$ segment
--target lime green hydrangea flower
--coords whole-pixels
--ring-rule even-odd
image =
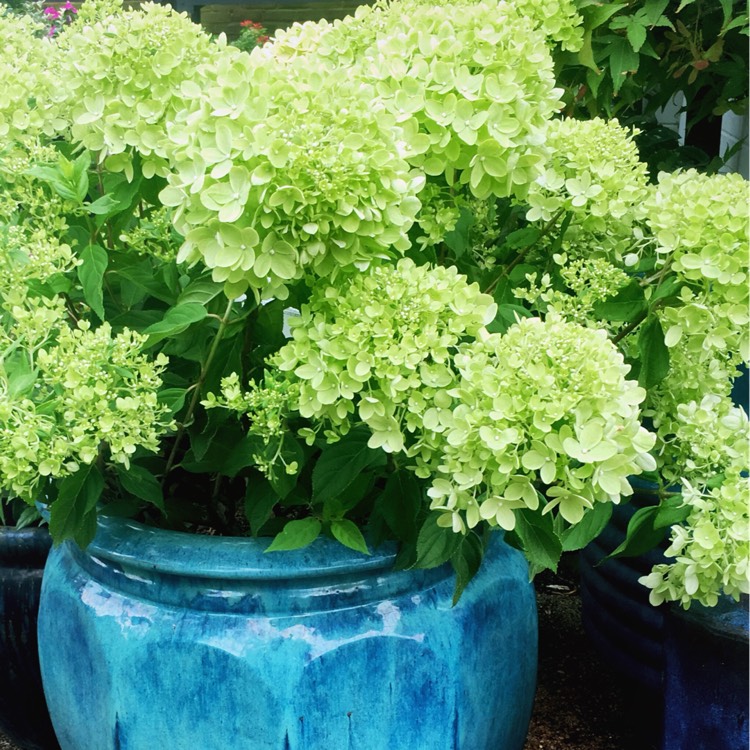
[[[750,480],[736,473],[725,480],[721,487],[704,491],[686,482],[683,491],[683,500],[690,510],[686,523],[672,527],[670,545],[664,553],[675,561],[655,566],[650,574],[640,578],[639,582],[651,589],[649,600],[655,606],[667,601],[678,601],[686,610],[694,600],[708,607],[717,605],[719,596],[726,595],[738,600],[741,594],[750,593],[750,513]]]
[[[343,268],[364,268],[374,259],[388,257],[411,246],[406,235],[421,204],[416,196],[424,184],[424,176],[409,167],[401,126],[381,106],[372,87],[353,79],[346,68],[324,73],[313,59],[297,58],[285,66],[237,51],[236,56],[223,58],[191,124],[192,134],[186,134],[169,187],[162,191],[161,201],[176,208],[175,226],[186,238],[178,259],[193,263],[199,260],[212,270],[214,281],[224,282],[228,296],[240,294],[249,287],[267,297],[284,297],[286,285],[308,272],[332,278]]]
[[[299,403],[295,405],[301,415],[333,427],[333,435],[347,431],[351,421],[358,418],[372,430],[371,447],[381,447],[389,453],[405,450],[407,433],[417,430],[418,416],[455,379],[449,363],[458,343],[473,338],[494,317],[496,306],[490,296],[482,294],[476,284],[470,284],[455,268],[419,266],[404,258],[394,266],[381,266],[366,274],[352,276],[344,290],[321,284],[316,288],[308,305],[304,305],[299,316],[289,320],[293,339],[273,357],[271,364],[299,382]]]
[[[435,481],[430,492],[433,509],[444,511],[443,524],[457,529],[474,526],[482,519],[509,530],[515,526],[514,509],[538,509],[540,500],[534,484],[540,479],[548,487],[545,513],[556,509],[567,522],[576,524],[595,502],[616,502],[633,492],[626,477],[656,467],[649,452],[656,438],[639,424],[639,406],[646,392],[626,376],[630,369],[603,331],[584,328],[551,316],[545,322],[535,318],[521,320],[504,335],[495,334],[461,348],[454,361],[460,376],[458,384],[449,391],[454,403],[442,413],[438,429],[443,441]]]
[[[0,78],[4,92],[0,100],[0,138],[4,144],[37,136],[41,133],[52,135],[66,125],[53,101],[55,88],[65,84],[60,82],[50,72],[60,69],[55,42],[34,35],[43,27],[27,16],[14,15],[0,8],[0,37],[2,44],[0,51]]]
[[[750,296],[750,255],[748,231],[749,214],[747,181],[739,174],[703,175],[693,169],[670,174],[663,173],[647,204],[648,224],[656,241],[656,249],[662,264],[667,264],[686,285],[681,291],[683,305],[670,307],[662,313],[667,345],[672,347],[684,338],[686,345],[698,360],[710,357],[715,349],[737,353],[746,363],[750,358],[750,333],[748,329]]]
[[[0,369],[0,488],[31,502],[37,500],[37,490],[44,477],[62,477],[77,471],[81,464],[92,464],[100,454],[103,445],[108,446],[108,459],[126,466],[138,447],[156,452],[160,436],[171,428],[166,408],[156,400],[166,359],[161,355],[153,362],[140,352],[145,337],[126,330],[114,337],[108,324],[104,324],[94,331],[81,322],[76,329],[61,325],[54,341],[32,354],[39,375],[25,383],[10,379],[4,369]]]
[[[528,8],[495,0],[468,0],[457,3],[398,2],[382,4],[337,23],[294,27],[288,34],[278,34],[272,44],[254,54],[284,63],[303,55],[329,71],[344,66],[350,74],[376,86],[377,96],[404,127],[405,139],[411,150],[410,162],[431,176],[445,175],[448,184],[466,184],[476,197],[522,195],[543,167],[545,132],[548,120],[561,108],[561,90],[555,87],[552,60],[545,32],[539,28],[539,18],[524,14]]]
[[[566,119],[553,121],[549,126],[546,143],[549,156],[544,172],[531,187],[527,199],[530,208],[527,213],[528,220],[548,222],[559,212],[570,212],[573,216],[573,223],[580,233],[597,235],[607,244],[623,236],[629,237],[647,193],[647,167],[641,162],[631,131],[620,126],[616,120],[605,121],[597,118],[589,121]]]
[[[108,168],[129,171],[133,150],[144,158],[143,172],[148,176],[167,173],[170,142],[167,138],[168,125],[183,111],[191,93],[188,82],[200,87],[200,69],[220,47],[184,14],[175,13],[169,6],[145,2],[138,10],[121,11],[87,24],[73,23],[59,38],[61,65],[66,72],[64,88],[66,115],[70,122],[72,139],[108,159]]]

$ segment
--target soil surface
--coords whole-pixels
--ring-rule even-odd
[[[524,750],[659,750],[659,719],[652,707],[639,705],[639,690],[626,684],[622,677],[607,665],[589,642],[581,625],[580,600],[576,584],[558,576],[542,575],[536,581],[539,621],[539,665],[537,694],[529,732]],[[0,750],[21,750],[7,740],[0,734]],[[430,750],[424,747],[413,750]]]

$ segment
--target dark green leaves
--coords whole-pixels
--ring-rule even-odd
[[[358,527],[351,521],[347,519],[339,519],[331,522],[331,531],[334,537],[342,544],[354,550],[368,555],[370,554],[363,536]]]
[[[474,533],[470,531],[462,540],[460,545],[453,555],[451,559],[456,575],[456,580],[453,598],[453,606],[457,604],[463,592],[480,567],[484,556],[484,545],[481,539]]]
[[[162,320],[144,329],[143,333],[149,336],[146,346],[150,347],[167,337],[176,335],[184,331],[191,325],[204,319],[208,313],[203,305],[193,302],[179,303],[174,307],[169,309]]]
[[[466,251],[469,247],[469,237],[470,231],[475,221],[473,212],[465,207],[461,209],[460,216],[454,229],[446,234],[444,240],[447,247],[452,250],[456,258],[460,258]]]
[[[565,552],[578,550],[583,548],[599,535],[611,518],[613,507],[611,503],[596,502],[592,509],[587,511],[579,523],[569,528],[561,535],[562,549]]]
[[[641,361],[641,366],[639,374],[639,384],[648,390],[663,380],[669,370],[669,351],[664,340],[664,333],[660,322],[656,315],[652,315],[647,320],[640,332],[638,342]]]
[[[129,468],[118,465],[116,469],[118,477],[124,490],[132,495],[153,505],[164,513],[164,501],[161,486],[157,479],[144,467],[131,463]]]
[[[108,256],[106,250],[96,245],[88,245],[81,253],[80,257],[82,262],[77,269],[77,274],[81,284],[85,301],[97,315],[102,322],[105,318],[103,303],[103,284],[104,276],[108,263]]]
[[[36,166],[29,169],[26,173],[35,177],[48,184],[62,198],[81,205],[88,194],[89,185],[88,170],[91,164],[91,154],[85,150],[73,163],[60,154],[58,164],[54,166]]]
[[[543,515],[539,512],[526,509],[515,511],[516,523],[514,533],[521,545],[523,551],[529,561],[532,576],[542,570],[549,569],[555,571],[562,553],[562,544],[554,531],[552,514]]]
[[[621,556],[634,556],[641,555],[657,547],[666,537],[665,527],[656,527],[656,521],[660,510],[658,506],[648,506],[640,509],[634,513],[628,524],[626,538],[606,559]]]
[[[265,552],[294,550],[302,548],[310,544],[319,536],[322,526],[321,522],[317,519],[311,517],[303,519],[290,521],[285,525],[283,529],[274,539],[270,546],[265,551]]]
[[[422,568],[430,568],[437,567],[451,560],[462,542],[462,536],[451,529],[438,525],[439,513],[430,513],[420,530],[417,542],[417,560],[413,567]]]
[[[395,537],[403,541],[411,541],[416,537],[417,527],[417,516],[422,504],[422,491],[418,481],[412,472],[405,470],[393,473],[389,476],[384,489],[378,496],[376,508]]]
[[[366,427],[353,430],[336,443],[325,446],[312,473],[313,497],[316,502],[323,502],[342,493],[365,468],[384,462],[385,455],[382,451],[370,449],[367,444],[371,433]]]
[[[279,502],[279,498],[266,478],[258,475],[249,480],[246,491],[244,505],[245,514],[250,526],[251,534],[257,537],[264,525],[271,518],[274,506]]]
[[[622,289],[613,297],[603,302],[597,303],[594,307],[594,313],[600,318],[616,322],[630,322],[635,320],[646,312],[648,306],[645,298],[643,289],[637,281],[633,281]]]
[[[65,478],[60,482],[58,496],[51,504],[49,527],[55,545],[67,539],[72,539],[83,548],[93,540],[96,529],[96,506],[104,487],[104,480],[96,465],[82,466],[76,473]]]

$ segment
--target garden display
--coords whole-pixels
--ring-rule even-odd
[[[41,664],[50,711],[62,750],[147,749],[155,736],[169,738],[170,748],[327,748],[521,748],[530,715],[536,657],[536,617],[530,578],[596,537],[639,477],[655,484],[655,500],[629,532],[629,548],[654,546],[669,528],[668,559],[643,578],[654,602],[713,604],[748,592],[747,416],[728,396],[748,353],[747,184],[740,176],[678,171],[651,181],[629,130],[614,120],[564,118],[552,52],[581,50],[585,30],[573,2],[479,0],[378,2],[341,21],[297,24],[247,53],[160,4],[128,11],[112,0],[89,0],[53,37],[29,18],[0,14],[0,74],[8,94],[0,102],[0,493],[48,515],[54,546],[45,571],[39,629]]]

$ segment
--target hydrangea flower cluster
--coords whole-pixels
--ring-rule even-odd
[[[454,268],[418,266],[406,258],[394,266],[381,266],[368,273],[352,277],[343,291],[327,285],[319,285],[299,316],[289,320],[293,338],[273,358],[271,364],[299,382],[299,402],[295,405],[301,415],[333,426],[333,435],[347,432],[352,419],[359,419],[371,428],[370,446],[392,453],[406,449],[406,433],[416,431],[416,416],[454,380],[449,360],[459,342],[473,338],[494,317],[496,306],[491,297],[482,294],[476,284],[469,284]]]
[[[549,158],[544,172],[530,188],[527,200],[530,208],[527,214],[527,220],[548,222],[560,211],[570,212],[574,217],[574,224],[583,232],[596,234],[609,241],[609,235],[614,235],[613,239],[630,235],[640,207],[647,194],[647,166],[640,161],[632,133],[619,125],[616,120],[606,121],[596,118],[587,122],[570,119],[556,120],[550,123],[546,143],[549,150]]]
[[[190,93],[182,86],[191,79],[200,89],[200,82],[195,80],[201,65],[211,58],[212,52],[221,47],[212,43],[210,37],[184,15],[173,12],[168,6],[146,2],[139,10],[119,11],[88,25],[73,23],[59,38],[59,63],[66,72],[66,80],[62,92],[66,117],[70,121],[72,138],[108,160],[108,168],[115,170],[129,170],[133,149],[144,157],[144,174],[166,174],[170,143],[167,137],[167,126],[183,110]]]
[[[342,67],[376,85],[377,96],[400,122],[411,124],[412,163],[431,176],[445,175],[449,184],[468,185],[475,197],[522,195],[541,170],[545,153],[543,146],[548,119],[560,109],[561,90],[556,89],[546,34],[539,27],[540,19],[526,14],[526,8],[496,0],[464,0],[458,3],[434,3],[412,2],[384,3],[336,24],[296,26],[286,34],[280,34],[260,53],[279,62],[288,61],[301,53],[318,61],[329,71]],[[560,6],[559,29],[570,28],[579,20],[568,5]],[[533,2],[528,9],[542,9]]]
[[[521,287],[514,289],[514,295],[519,299],[526,300],[533,309],[546,313],[553,313],[566,320],[585,326],[601,326],[601,322],[596,321],[593,312],[595,304],[615,295],[631,279],[622,269],[601,258],[571,260],[560,267],[560,275],[567,287],[564,291],[554,288],[549,274],[544,274],[538,279],[536,273],[527,275],[528,287]]]
[[[571,0],[522,0],[512,3],[512,9],[520,17],[531,19],[547,38],[554,42],[559,43],[562,49],[573,52],[579,51],[583,43],[582,19],[577,10],[576,3]],[[408,5],[413,7],[428,6],[432,9],[438,4],[457,9],[455,13],[459,14],[461,5],[477,4],[485,0],[444,0],[440,3],[436,3],[432,0],[398,0],[401,5]]]
[[[52,103],[52,97],[56,83],[49,71],[57,69],[54,44],[47,39],[34,36],[43,27],[27,16],[14,15],[0,9],[0,37],[4,46],[0,58],[0,77],[3,87],[3,95],[0,99],[0,138],[4,144],[36,137],[40,133],[52,134],[65,125]]]
[[[648,224],[656,240],[656,249],[662,264],[668,264],[686,286],[681,290],[682,304],[663,311],[667,345],[672,347],[684,337],[686,345],[697,360],[704,360],[717,350],[735,353],[745,361],[750,360],[750,339],[748,306],[750,302],[750,259],[748,251],[748,221],[747,182],[739,174],[707,176],[691,170],[670,174],[662,173],[648,203]]]
[[[633,494],[626,477],[656,467],[648,452],[653,446],[655,437],[640,425],[638,405],[645,399],[646,392],[626,376],[630,369],[603,331],[584,328],[549,316],[545,322],[535,318],[521,320],[503,335],[496,334],[461,348],[454,361],[460,376],[458,384],[449,391],[454,403],[441,412],[436,424],[426,426],[442,437],[442,451],[436,479],[430,492],[432,508],[444,511],[443,523],[457,529],[474,526],[482,519],[506,529],[515,527],[515,509],[539,507],[539,497],[534,485],[538,477],[548,487],[546,513],[556,508],[565,521],[576,523],[595,502],[619,502],[620,497]]]
[[[688,609],[692,601],[697,601],[705,606],[715,606],[721,594],[730,595],[737,601],[741,594],[750,594],[750,516],[748,511],[750,494],[750,479],[735,473],[718,488],[703,492],[686,482],[682,492],[684,501],[691,511],[684,525],[673,526],[670,545],[665,552],[666,556],[675,558],[674,563],[656,565],[650,574],[639,579],[640,583],[651,589],[649,597],[651,603],[656,606],[666,601],[677,601]]]
[[[407,233],[421,204],[415,195],[424,185],[424,176],[412,171],[405,159],[408,149],[402,129],[379,105],[373,89],[353,80],[346,69],[322,73],[313,60],[297,59],[282,68],[271,60],[237,53],[223,56],[197,113],[183,132],[185,145],[178,150],[176,170],[160,200],[176,209],[175,226],[186,238],[178,259],[192,263],[200,260],[212,270],[214,281],[224,282],[228,297],[242,293],[249,287],[268,297],[284,297],[287,284],[310,271],[322,276],[335,276],[342,266],[366,267],[372,260],[409,248]]]
[[[65,201],[45,187],[27,172],[33,165],[56,160],[57,156],[53,148],[29,139],[24,144],[0,154],[0,256],[4,271],[0,278],[0,298],[18,305],[25,294],[26,282],[33,280],[45,281],[55,274],[71,270],[78,264],[69,244],[60,240],[68,228]],[[18,220],[20,210],[23,212],[23,221]]]
[[[162,355],[152,362],[140,352],[145,337],[126,330],[114,337],[107,323],[93,331],[82,322],[74,329],[62,324],[55,342],[35,352],[35,364],[39,372],[37,381],[19,393],[4,369],[0,369],[0,473],[3,487],[30,502],[37,499],[35,493],[43,476],[61,477],[76,472],[81,464],[90,464],[96,460],[105,444],[109,447],[109,459],[127,467],[138,446],[155,452],[160,436],[171,428],[164,406],[158,403],[157,394],[166,360]]]

